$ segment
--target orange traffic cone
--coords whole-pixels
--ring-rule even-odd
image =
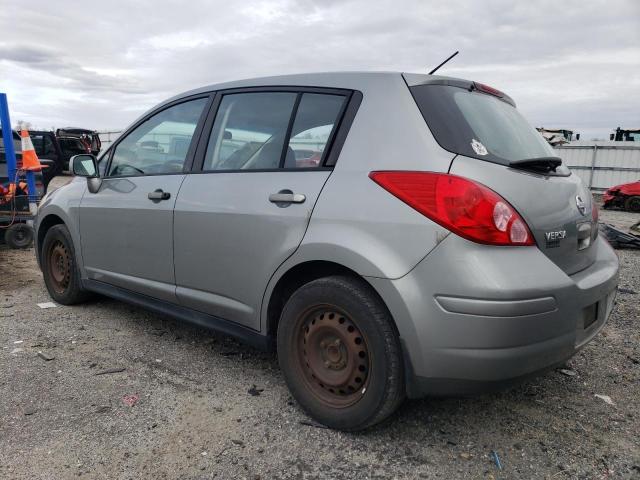
[[[29,171],[41,171],[42,169],[47,167],[40,164],[39,160],[36,153],[31,139],[29,133],[26,129],[21,129],[22,155],[22,165],[21,169]]]

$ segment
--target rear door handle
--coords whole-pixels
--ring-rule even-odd
[[[269,201],[273,203],[279,204],[283,204],[298,203],[296,204],[304,203],[306,199],[306,196],[302,194],[296,194],[288,190],[284,190],[277,193],[269,195]]]
[[[148,193],[148,198],[153,201],[169,200],[170,196],[171,196],[169,192],[165,192],[161,189],[156,189],[155,191]]]

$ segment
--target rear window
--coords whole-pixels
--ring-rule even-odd
[[[512,161],[553,156],[557,155],[544,139],[525,119],[513,105],[492,95],[452,85],[427,84],[411,87],[411,91],[425,120],[438,143],[447,150],[453,153],[506,165]]]

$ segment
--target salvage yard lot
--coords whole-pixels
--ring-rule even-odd
[[[640,251],[618,251],[621,264],[620,292],[613,315],[601,334],[566,364],[565,371],[552,371],[508,391],[467,399],[431,399],[407,402],[391,420],[362,434],[347,434],[319,428],[302,413],[290,396],[279,371],[275,355],[259,352],[225,337],[101,297],[83,306],[42,309],[36,304],[49,301],[32,250],[12,251],[0,246],[0,478],[347,478],[640,478]],[[602,211],[602,220],[630,222],[639,215]],[[492,452],[499,457],[501,470]]]

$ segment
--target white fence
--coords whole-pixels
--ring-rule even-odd
[[[586,143],[579,142],[556,147],[559,156],[563,159],[563,163],[567,166],[582,179],[583,183],[595,192],[601,192],[615,185],[632,182],[640,180],[640,145],[629,142],[606,142]]]
[[[121,134],[124,131],[120,130],[121,131],[98,131],[101,140],[102,146],[101,151],[105,151]]]

